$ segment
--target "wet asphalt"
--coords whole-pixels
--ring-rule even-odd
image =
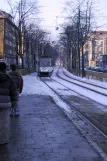
[[[21,96],[20,97],[19,103],[20,109],[20,117],[16,117],[10,118],[10,140],[9,144],[5,145],[0,145],[0,161],[100,161],[102,160],[98,153],[97,153],[82,135],[80,132],[69,119],[60,107],[58,107],[50,96],[42,95],[23,95]]]

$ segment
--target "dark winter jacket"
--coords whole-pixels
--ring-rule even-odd
[[[18,101],[18,95],[16,87],[13,81],[12,80],[7,74],[0,71],[0,109],[3,108],[9,108],[13,105]]]
[[[16,71],[11,71],[9,74],[10,76],[13,80],[16,85],[17,89],[18,92],[21,93],[23,88],[23,79],[21,75]]]

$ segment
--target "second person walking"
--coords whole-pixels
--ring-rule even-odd
[[[11,77],[16,85],[18,93],[19,95],[22,91],[23,87],[23,78],[22,77],[17,70],[17,68],[15,64],[11,64],[10,66],[11,72],[9,72],[10,77]],[[11,108],[11,112],[10,115],[11,117],[15,115],[16,116],[20,116],[19,108],[18,101],[16,105],[15,103],[15,106]]]

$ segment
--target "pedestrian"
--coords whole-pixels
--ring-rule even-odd
[[[9,114],[11,106],[14,106],[16,103],[18,99],[18,96],[16,87],[13,81],[10,76],[6,74],[6,63],[1,61],[0,64],[0,144],[7,144],[9,141]]]
[[[12,78],[17,88],[18,95],[22,92],[23,86],[23,78],[22,77],[17,70],[17,68],[15,64],[11,64],[10,66],[11,72],[9,72],[10,77]],[[11,108],[11,112],[10,115],[11,117],[15,115],[16,116],[20,116],[19,111],[19,107],[18,102],[17,100],[17,104],[13,105],[15,106]]]

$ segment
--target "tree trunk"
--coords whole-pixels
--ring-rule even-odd
[[[84,44],[82,42],[82,78],[85,77],[84,64],[84,53],[83,48]]]

